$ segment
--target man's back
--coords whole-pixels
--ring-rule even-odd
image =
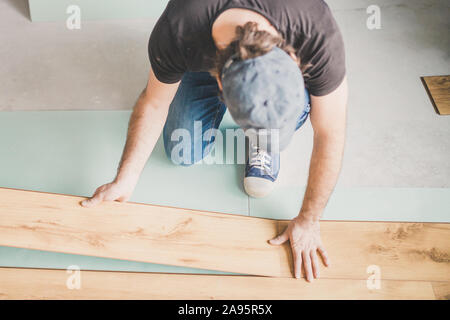
[[[318,96],[324,95],[332,91],[341,83],[345,73],[345,59],[343,41],[335,21],[326,3],[320,0],[212,0],[208,1],[200,0],[171,0],[160,18],[153,31],[149,42],[149,55],[153,70],[160,81],[167,83],[174,83],[180,80],[185,71],[209,71],[213,66],[217,50],[214,44],[211,33],[212,26],[216,18],[227,9],[236,8],[247,9],[260,13],[273,25],[289,45],[293,46],[302,63],[311,65],[306,71],[306,85],[312,94]]]

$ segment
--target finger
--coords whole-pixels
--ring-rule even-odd
[[[96,189],[91,197],[80,202],[81,206],[87,207],[91,206],[90,204],[92,200],[93,199],[97,197],[101,192],[103,188],[103,186],[101,186]]]
[[[302,258],[301,250],[300,250],[293,245],[291,245],[292,255],[293,255],[294,267],[294,275],[297,279],[301,278],[301,274]]]
[[[312,268],[313,272],[315,278],[319,278],[320,276],[320,272],[319,261],[317,255],[316,250],[312,250],[310,254],[312,264]]]
[[[92,198],[98,194],[105,190],[106,186],[107,185],[103,185],[99,187],[95,190],[93,197],[90,198]]]
[[[325,265],[326,266],[328,267],[330,264],[329,257],[327,252],[323,246],[321,245],[317,247],[320,254]]]
[[[303,263],[305,274],[306,279],[308,282],[312,282],[313,280],[313,276],[311,264],[311,259],[309,253],[304,250],[302,253]]]
[[[100,192],[101,193],[96,194],[91,198],[83,201],[81,204],[83,206],[87,208],[95,206],[102,202],[104,198],[104,193]]]
[[[283,233],[273,239],[269,240],[269,243],[272,245],[280,245],[287,241],[289,238],[289,234],[288,236],[287,228]]]
[[[122,196],[116,199],[118,200],[116,201],[121,202],[126,202],[130,199],[129,198],[128,196]]]

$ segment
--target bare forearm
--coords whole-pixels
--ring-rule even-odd
[[[146,163],[161,133],[167,114],[167,108],[155,106],[151,105],[146,99],[144,91],[140,96],[135,106],[130,119],[129,124],[126,143],[119,166],[116,180],[131,180],[136,182]]]
[[[311,96],[311,111],[310,118],[314,133],[314,144],[310,164],[308,182],[301,210],[298,216],[293,219],[284,232],[269,243],[279,245],[289,240],[294,260],[294,270],[296,278],[300,277],[302,263],[308,282],[319,277],[319,260],[317,256],[318,251],[321,255],[325,265],[329,266],[329,259],[320,237],[320,225],[319,220],[337,181],[341,168],[345,140],[347,99],[348,93],[347,81],[345,77],[341,84],[332,92],[323,96]]]
[[[319,220],[322,213],[330,197],[337,182],[341,167],[345,139],[344,134],[336,137],[323,137],[316,134],[314,138],[314,145],[310,165],[308,182],[301,210],[299,215],[303,218],[308,220],[315,221]]]

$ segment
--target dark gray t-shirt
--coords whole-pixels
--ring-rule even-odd
[[[312,95],[319,96],[326,95],[338,87],[345,75],[345,59],[344,46],[341,34],[327,4],[321,0],[171,0],[155,26],[150,37],[148,49],[151,66],[158,80],[165,83],[173,83],[178,82],[186,71],[198,72],[203,71],[208,71],[212,68],[216,50],[211,33],[212,26],[216,18],[224,11],[231,8],[241,8],[253,10],[265,16],[284,38],[296,51],[303,64],[312,64],[305,71],[306,75],[305,80],[306,86]]]

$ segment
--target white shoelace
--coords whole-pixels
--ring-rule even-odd
[[[272,175],[270,166],[271,164],[271,156],[265,151],[260,149],[256,146],[252,145],[251,148],[252,149],[251,156],[249,160],[249,161],[250,166],[253,166],[263,171],[268,175]]]

